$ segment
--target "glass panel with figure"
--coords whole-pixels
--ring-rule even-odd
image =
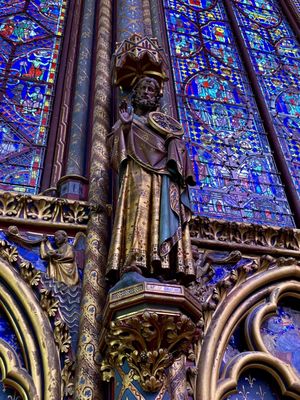
[[[300,86],[299,82],[300,70],[300,47],[295,35],[283,14],[277,0],[232,0],[234,11],[254,68],[266,103],[271,113],[284,157],[288,165],[289,171],[300,197]]]
[[[0,0],[0,86],[0,189],[31,193],[37,193],[39,188],[53,100],[58,67],[58,62],[62,44],[62,36],[66,15],[67,0],[32,0],[28,1]]]
[[[236,221],[282,226],[294,226],[293,219],[262,123],[252,91],[238,52],[235,41],[222,1],[218,0],[190,0],[186,1],[174,0],[164,0],[165,19],[172,63],[179,118],[185,129],[185,137],[189,151],[193,161],[197,179],[197,187],[191,189],[194,213],[200,215]],[[270,68],[276,68],[276,60],[273,60]]]

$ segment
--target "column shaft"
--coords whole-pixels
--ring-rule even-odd
[[[99,338],[101,331],[101,321],[106,295],[105,281],[104,277],[106,264],[108,240],[108,223],[106,213],[92,213],[88,227],[86,258],[82,297],[82,311],[80,325],[80,334],[77,364],[75,394],[75,398],[79,400],[88,399],[98,400],[105,399],[100,377]],[[96,77],[93,85],[94,95],[92,130],[89,200],[91,204],[99,205],[104,208],[108,201],[109,179],[108,173],[109,163],[106,145],[106,136],[110,128],[110,99],[111,95],[110,74],[112,27],[112,1],[101,0],[97,14],[98,25],[97,36],[97,43],[95,61],[96,65],[95,70]]]

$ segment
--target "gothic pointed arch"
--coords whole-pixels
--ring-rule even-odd
[[[15,268],[2,258],[0,258],[0,308],[10,323],[19,345],[21,351],[18,355],[2,340],[0,344],[0,364],[1,378],[5,384],[16,389],[22,395],[24,399],[36,400],[40,399],[51,400],[57,400],[61,395],[61,381],[59,355],[57,351],[51,326],[46,314],[42,309],[32,290],[23,280]]]
[[[214,312],[205,311],[203,315],[212,313],[211,319],[207,317],[203,319],[208,321],[204,340],[201,347],[201,355],[198,369],[197,398],[219,400],[224,399],[236,390],[240,378],[245,371],[255,368],[266,372],[274,379],[277,384],[283,398],[300,398],[299,372],[293,364],[285,360],[281,363],[277,352],[264,342],[264,324],[271,318],[281,318],[278,314],[279,302],[290,299],[299,299],[300,293],[300,267],[296,260],[290,260],[275,262],[271,261],[271,257],[265,257],[258,268],[258,272],[248,278],[243,277],[243,273],[238,274],[234,283],[227,281],[227,287],[223,284],[223,290],[214,291],[214,299],[217,303]],[[242,330],[245,334],[245,341],[244,350],[236,352],[229,361],[225,361],[224,355],[227,349],[230,339],[240,324],[244,324]]]

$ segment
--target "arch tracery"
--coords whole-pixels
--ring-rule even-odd
[[[269,352],[261,337],[261,327],[266,318],[276,314],[278,303],[283,299],[300,297],[300,267],[295,260],[288,260],[285,265],[279,267],[276,263],[264,272],[257,273],[239,284],[233,289],[219,302],[208,326],[202,348],[198,371],[198,387],[197,396],[202,399],[222,399],[237,387],[238,381],[243,372],[254,367],[259,368],[271,374],[280,387],[282,395],[298,398],[300,393],[299,377],[296,370],[288,363],[280,362],[278,358]],[[240,322],[245,321],[246,342],[248,347],[247,351],[239,353],[230,360],[220,373],[224,352],[231,336]]]
[[[34,399],[57,400],[61,394],[61,384],[59,359],[54,340],[53,333],[50,323],[46,315],[42,309],[30,287],[24,282],[14,267],[0,257],[0,305],[4,306],[10,314],[10,318],[14,323],[14,327],[16,335],[20,340],[20,344],[25,360],[25,369],[20,374],[20,361],[14,351],[3,341],[0,342],[0,362],[2,378],[3,382],[16,389],[22,395],[24,399]]]

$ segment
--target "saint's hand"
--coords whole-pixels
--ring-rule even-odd
[[[128,108],[127,102],[124,100],[123,100],[120,105],[119,110],[119,117],[123,124],[130,124],[133,120],[133,112],[132,110]]]

